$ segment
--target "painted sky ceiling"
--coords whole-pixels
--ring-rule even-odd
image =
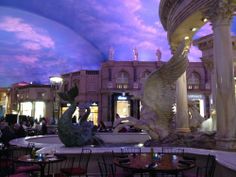
[[[131,0],[133,1],[115,0],[48,0],[44,2],[37,0],[0,0],[0,87],[5,87],[17,82],[24,81],[29,82],[34,81],[48,84],[50,76],[75,71],[82,69],[98,69],[101,63],[107,60],[109,47],[113,47],[115,51],[114,56],[115,60],[132,60],[133,56],[133,49],[136,47],[139,53],[139,60],[148,61],[156,60],[155,52],[158,47],[161,51],[163,60],[168,60],[171,56],[167,39],[166,34],[159,20],[158,12],[159,0]],[[208,23],[194,36],[197,38],[212,33],[211,27]],[[190,61],[198,61],[201,54],[199,50],[192,46],[189,57]],[[236,32],[235,19],[232,28],[232,33]]]

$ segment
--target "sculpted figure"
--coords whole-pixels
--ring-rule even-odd
[[[139,96],[144,107],[142,108],[150,113],[142,115],[140,120],[132,117],[127,118],[128,122],[116,127],[115,131],[119,131],[123,126],[129,125],[133,125],[134,127],[142,129],[148,132],[152,139],[161,140],[168,136],[170,132],[170,128],[173,115],[173,105],[175,102],[175,96],[176,92],[173,86],[178,78],[186,71],[187,65],[187,59],[185,53],[185,42],[182,42],[173,56],[166,64],[164,64],[158,69],[149,75],[144,84],[143,91]]]
[[[94,126],[92,122],[88,122],[87,119],[90,113],[90,111],[89,104],[86,108],[87,112],[83,115],[81,117],[76,125],[72,123],[72,116],[76,109],[77,104],[76,103],[75,98],[78,94],[78,90],[77,86],[76,86],[72,88],[72,89],[65,93],[59,93],[59,96],[65,101],[67,101],[71,104],[69,108],[65,111],[61,117],[58,122],[58,135],[63,144],[68,147],[78,146],[82,146],[90,144],[95,144],[99,145],[103,143],[100,139],[95,136]]]

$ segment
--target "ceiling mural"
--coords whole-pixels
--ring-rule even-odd
[[[76,71],[83,69],[98,69],[101,63],[108,59],[108,52],[111,47],[114,49],[114,60],[132,60],[133,56],[133,49],[136,48],[139,55],[139,60],[146,61],[151,61],[156,60],[155,51],[159,48],[162,54],[162,60],[168,60],[171,55],[166,34],[159,20],[158,12],[159,0],[154,1],[140,0],[125,1],[123,0],[85,0],[81,1],[77,0],[48,0],[43,3],[37,0],[0,0],[0,87],[7,87],[14,83],[22,81],[30,82],[34,81],[48,84],[50,76]],[[190,53],[189,57],[190,61],[199,61],[201,54],[197,48],[191,47]],[[195,35],[195,39],[212,32],[211,27],[208,23]],[[233,24],[232,34],[236,29]]]

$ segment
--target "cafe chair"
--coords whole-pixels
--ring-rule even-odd
[[[184,149],[182,148],[166,147],[162,147],[161,149],[161,153],[164,154],[171,154],[180,155],[184,155]]]
[[[65,156],[61,155],[57,155],[59,154],[55,155],[63,160],[61,161],[55,162],[51,161],[47,164],[45,168],[45,172],[44,176],[47,177],[66,177],[65,175],[61,173],[60,169],[63,167],[64,163],[65,162],[67,158]]]
[[[121,173],[117,173],[116,170],[115,165],[114,167],[113,163],[104,162],[104,161],[99,159],[97,160],[100,173],[100,177],[124,177],[125,175]]]
[[[140,155],[142,152],[140,147],[125,147],[121,148],[121,153],[124,154],[130,154],[134,156],[138,154]],[[143,173],[132,171],[134,170],[127,170],[127,173],[133,174],[137,174],[136,173],[140,174],[141,177],[143,177]]]
[[[215,156],[211,155],[208,155],[206,161],[205,165],[203,166],[198,165],[194,171],[193,172],[191,171],[185,172],[183,173],[183,177],[214,177],[215,168],[216,164]]]
[[[87,148],[83,148],[79,156],[77,155],[76,157],[76,155],[71,158],[68,158],[66,164],[70,163],[69,164],[69,166],[64,168],[61,168],[61,173],[68,177],[75,176],[88,176],[87,174],[87,170],[90,158],[92,151],[92,150]]]
[[[12,154],[12,150],[8,147],[2,147],[0,150],[0,176],[8,176],[11,172],[12,174],[13,168]]]
[[[120,154],[116,154],[112,151],[110,152],[106,152],[102,154],[101,153],[101,158],[98,159],[98,165],[101,177],[121,177],[128,176],[128,174],[122,171],[122,169],[117,168],[114,163],[114,158],[118,158],[121,159],[124,157],[119,155],[122,155]]]
[[[35,164],[26,163],[20,162],[17,160],[20,156],[24,155],[28,155],[31,154],[32,150],[33,147],[31,145],[27,145],[29,146],[25,148],[26,147],[13,147],[13,153],[14,169],[14,173],[28,173],[39,172],[40,170],[40,166]]]

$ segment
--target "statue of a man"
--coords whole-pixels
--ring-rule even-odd
[[[157,60],[160,61],[161,61],[161,56],[162,54],[159,48],[156,50],[156,52]]]
[[[137,61],[138,59],[138,51],[136,47],[133,49],[134,60]]]
[[[115,48],[111,47],[109,49],[109,54],[108,58],[109,60],[113,60],[114,58],[114,49]]]

